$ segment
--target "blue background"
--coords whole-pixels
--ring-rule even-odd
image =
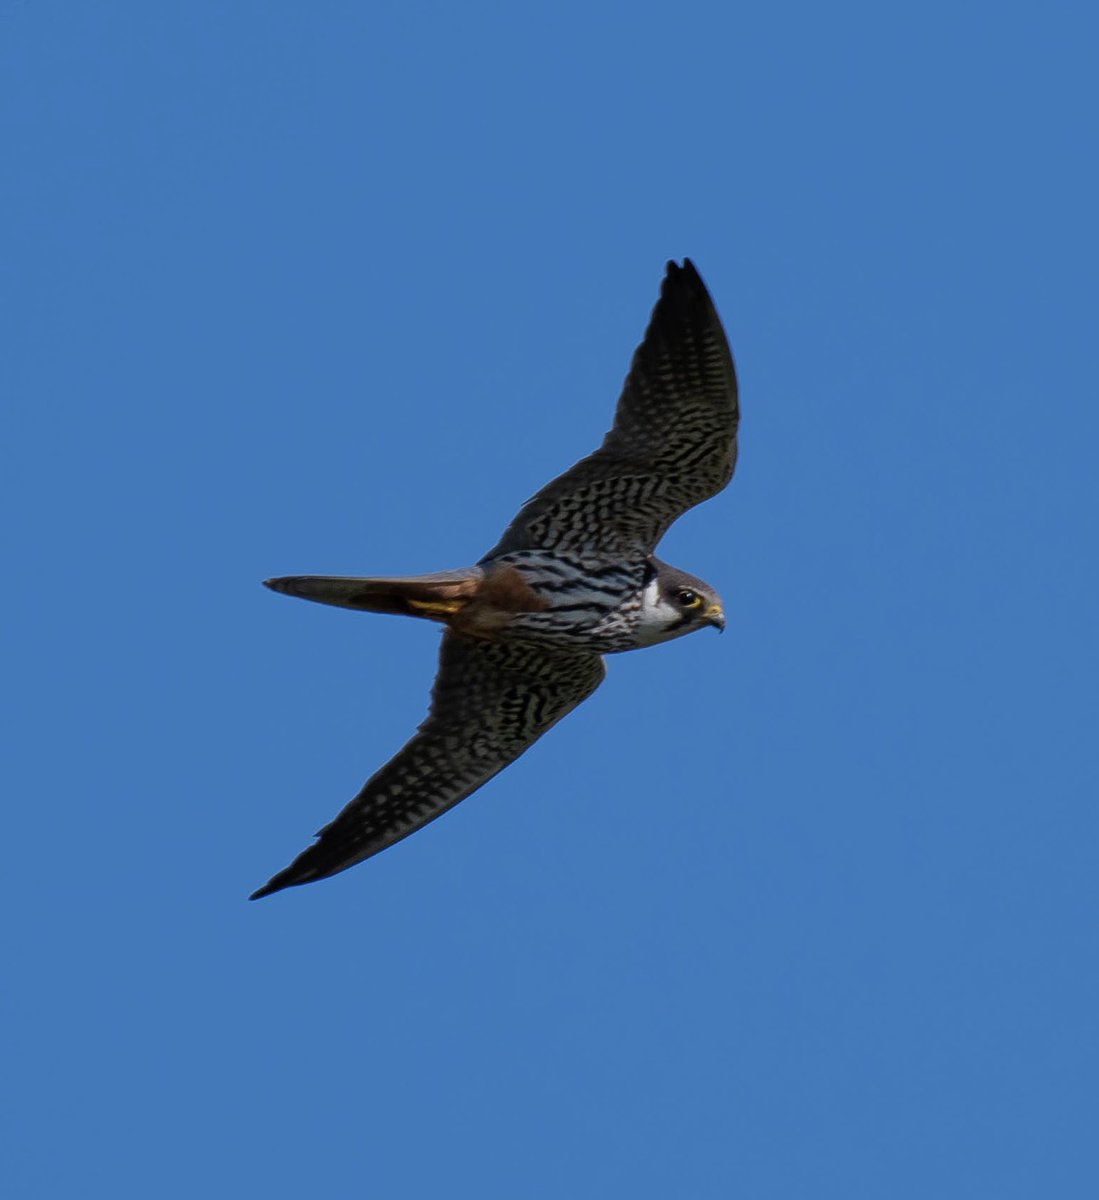
[[[1095,19],[1068,5],[101,3],[1,2],[4,586],[6,1132],[10,1196],[980,1197],[1097,1196],[1096,445]],[[297,603],[260,589],[274,573],[416,573],[474,562],[531,492],[598,443],[670,256],[696,260],[724,317],[741,371],[742,464],[730,490],[674,527],[661,556],[712,581],[726,597],[731,629],[612,660],[602,691],[484,791],[411,840],[337,879],[248,905],[244,897],[297,852],[421,720],[435,664],[435,628]]]

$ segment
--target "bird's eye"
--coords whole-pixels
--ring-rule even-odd
[[[699,607],[702,603],[702,598],[694,591],[690,589],[682,589],[677,594],[676,599],[678,604],[683,608],[692,609]]]

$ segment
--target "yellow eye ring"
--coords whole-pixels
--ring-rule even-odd
[[[688,609],[692,609],[699,608],[703,602],[702,597],[697,593],[691,589],[681,589],[676,596],[677,603],[682,607]]]

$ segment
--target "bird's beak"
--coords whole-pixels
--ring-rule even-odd
[[[724,612],[720,605],[714,604],[707,609],[704,615],[705,620],[716,627],[720,633],[724,631],[726,623]]]

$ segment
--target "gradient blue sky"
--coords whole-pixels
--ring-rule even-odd
[[[417,1197],[1080,1198],[1097,1196],[1096,742],[1096,19],[1077,4],[808,4],[22,3],[1,1],[4,590],[6,1135],[11,1197]],[[296,603],[259,587],[269,574],[421,572],[475,561],[529,493],[598,443],[670,256],[697,261],[727,323],[743,385],[742,465],[731,489],[675,526],[661,555],[713,581],[727,597],[731,628],[611,661],[605,688],[514,767],[428,830],[338,879],[248,905],[245,895],[298,852],[422,718],[437,648],[434,628]]]

